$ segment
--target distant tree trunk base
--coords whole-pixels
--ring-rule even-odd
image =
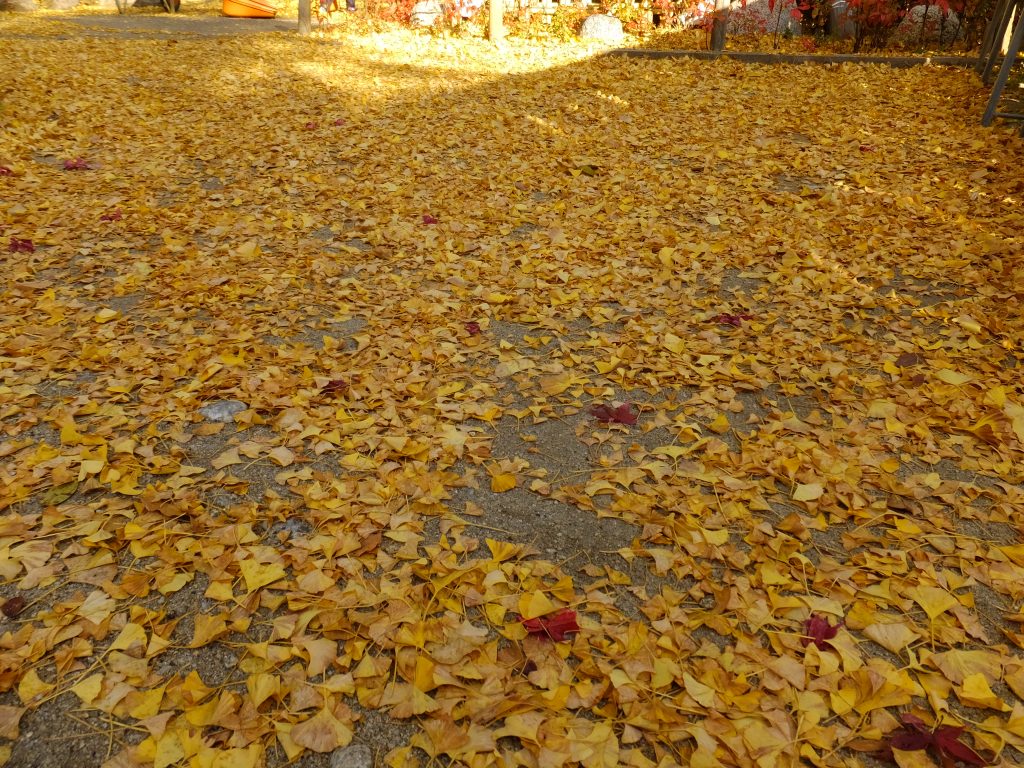
[[[713,21],[711,36],[711,51],[723,51],[725,47],[728,19],[728,7],[722,12],[716,11]]]
[[[298,32],[300,35],[307,36],[311,34],[311,2],[314,0],[299,0],[298,7]]]
[[[725,46],[731,0],[715,0],[710,46],[712,51],[720,51],[724,50]]]
[[[489,32],[488,37],[491,42],[496,43],[504,37],[503,20],[503,4],[502,0],[489,0]]]

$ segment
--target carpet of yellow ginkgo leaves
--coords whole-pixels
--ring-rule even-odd
[[[210,38],[155,32],[121,36],[53,21],[0,19],[0,266],[0,597],[0,763],[45,766],[58,734],[86,721],[103,730],[98,765],[209,768],[326,764],[310,758],[360,740],[369,711],[415,726],[406,742],[377,757],[388,766],[866,766],[909,711],[932,723],[965,725],[964,742],[1015,765],[1024,746],[1024,527],[1024,144],[1011,130],[978,126],[986,93],[970,72],[933,68],[743,66],[739,63],[588,58],[582,49],[512,43],[498,53],[481,43],[399,35],[303,40],[287,33]],[[631,539],[586,561],[509,534],[491,503],[510,497],[630,524]],[[581,630],[558,643],[530,635],[521,621],[566,609],[576,610]],[[544,455],[584,443],[589,461],[558,475]],[[589,409],[632,402],[637,425],[599,424]],[[230,425],[205,420],[199,409],[225,399],[246,405]],[[828,643],[805,643],[810,616],[842,626]],[[211,679],[205,655],[231,650],[231,676]],[[901,766],[931,765],[937,753],[896,750]],[[536,442],[518,454],[497,448],[511,432]]]

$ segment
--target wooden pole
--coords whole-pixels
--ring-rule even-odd
[[[307,36],[311,34],[311,3],[316,0],[299,0],[298,9],[298,32],[300,35]]]
[[[503,22],[503,0],[489,0],[489,40],[494,43],[498,42],[504,37]]]

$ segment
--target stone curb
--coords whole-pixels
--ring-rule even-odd
[[[882,64],[897,68],[905,68],[924,65],[966,67],[974,67],[978,60],[973,57],[951,56],[913,57],[863,56],[848,54],[822,55],[800,54],[780,54],[753,52],[720,52],[685,50],[654,50],[629,48],[608,51],[603,55],[653,59],[676,58],[693,58],[703,60],[715,60],[719,58],[726,58],[746,63],[769,64],[842,64],[846,63],[863,64]]]

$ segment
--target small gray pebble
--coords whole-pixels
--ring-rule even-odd
[[[245,403],[235,400],[225,400],[211,403],[199,409],[200,414],[210,421],[232,423],[234,420],[234,415],[247,409],[248,407]]]
[[[352,744],[346,747],[338,749],[332,752],[329,764],[330,768],[374,768],[373,754],[368,746],[361,744]]]

